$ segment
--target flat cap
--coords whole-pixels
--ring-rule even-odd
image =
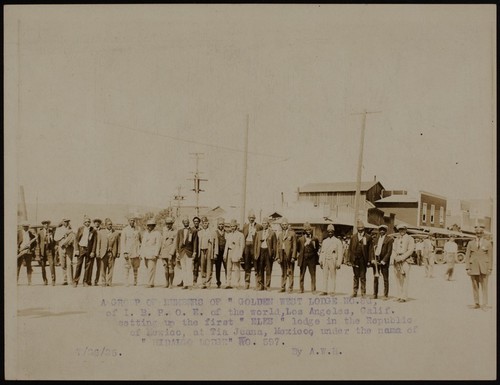
[[[403,229],[407,229],[407,226],[403,224],[398,224],[396,228],[397,228],[397,230]]]

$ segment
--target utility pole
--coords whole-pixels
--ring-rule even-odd
[[[202,179],[200,178],[199,165],[199,160],[202,159],[203,153],[197,153],[199,152],[190,154],[195,156],[196,162],[196,170],[194,174],[194,179],[190,179],[194,181],[194,188],[191,190],[194,191],[196,195],[196,215],[199,216],[199,193],[205,191],[200,189],[200,182],[203,181],[207,181],[207,179]]]
[[[249,122],[249,116],[247,113],[246,120],[246,126],[244,144],[244,152],[243,175],[242,193],[241,216],[241,226],[243,226],[245,219],[246,204],[247,182],[247,177],[248,155],[248,144]]]
[[[174,199],[177,203],[176,214],[177,219],[180,215],[180,209],[181,201],[185,199],[185,196],[181,195],[181,188],[180,184],[177,188],[177,193],[178,194],[174,195]]]
[[[362,128],[360,142],[360,148],[359,153],[357,174],[356,189],[354,208],[353,235],[356,233],[356,223],[358,219],[359,214],[360,196],[360,192],[361,178],[363,158],[364,140],[366,125],[366,115],[369,114],[379,113],[382,111],[366,111],[358,113],[353,113],[350,115],[363,115]]]

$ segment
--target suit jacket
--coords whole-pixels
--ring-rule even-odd
[[[37,244],[36,240],[34,242],[33,239],[36,239],[36,235],[32,232],[33,231],[28,230],[29,238],[30,238],[29,253],[34,254],[37,246]],[[17,236],[17,240],[18,252],[21,251],[21,245],[23,241],[23,232],[22,230],[18,230]]]
[[[220,257],[223,255],[219,256],[219,231],[217,228],[214,232],[215,236],[215,240],[214,251],[215,256]],[[225,230],[223,230],[224,238],[226,238],[226,234],[227,234]]]
[[[156,230],[152,230],[150,233],[147,229],[142,235],[142,239],[140,251],[140,257],[147,259],[155,259],[159,256],[162,243],[162,237],[160,232]]]
[[[245,243],[249,232],[250,225],[249,223],[245,223],[243,227],[243,232]],[[255,237],[258,231],[262,230],[263,229],[262,225],[259,224],[255,222],[255,227],[256,231],[252,241],[255,241]]]
[[[358,238],[358,234],[353,234],[351,237],[349,247],[349,261],[351,264],[355,264],[356,252],[357,248],[361,245],[361,260],[358,259],[358,263],[357,264],[361,263],[365,268],[369,263],[369,250],[371,239],[365,232],[362,237],[361,242]]]
[[[54,253],[55,244],[54,235],[54,231],[49,227],[48,229],[42,228],[38,233],[37,238],[38,236],[37,243],[37,252],[42,258],[46,257],[46,252],[49,251]]]
[[[275,232],[272,229],[268,228],[268,232],[266,240],[267,245],[270,259],[275,260],[275,255],[277,251],[277,240]],[[254,242],[254,257],[257,261],[260,256],[262,242],[263,240],[264,230],[262,229],[256,233],[256,236]]]
[[[184,240],[184,228],[178,230],[177,235],[176,243],[176,247],[178,259],[184,251],[188,257],[192,259],[193,253],[197,251],[198,244],[197,239],[197,230],[193,228],[188,228],[188,236],[186,240]]]
[[[106,229],[100,229],[97,233],[96,257],[101,258],[105,257],[108,251],[110,251],[113,258],[119,257],[120,251],[120,233],[114,230],[110,232]]]
[[[471,240],[467,245],[465,259],[465,263],[467,274],[469,275],[490,274],[493,267],[492,245],[491,242],[483,238],[478,243],[477,238],[475,240]]]
[[[375,238],[371,243],[369,249],[370,251],[369,256],[369,260],[377,260],[377,262],[384,262],[385,266],[389,266],[392,253],[393,238],[386,235],[382,244],[380,254],[378,259],[375,253],[377,248],[378,242],[379,237]]]
[[[120,253],[125,254],[130,258],[139,258],[140,246],[142,237],[140,232],[137,227],[133,228],[129,224],[121,231],[120,242]]]
[[[97,233],[94,227],[90,226],[89,227],[89,234],[87,248],[90,252],[95,254],[96,249]],[[82,226],[78,228],[75,238],[74,246],[75,250],[75,254],[78,252],[79,248],[79,243],[83,235],[84,227],[85,226]]]
[[[298,239],[297,244],[298,262],[298,266],[303,266],[305,263],[305,247],[306,239],[305,235],[303,235]],[[315,264],[319,264],[319,254],[318,254],[320,246],[319,241],[316,237],[312,236],[311,235],[311,240],[314,251],[314,256]]]
[[[294,260],[297,258],[297,238],[295,233],[290,227],[287,231],[286,239],[285,236],[285,231],[280,232],[277,238],[277,259],[280,263],[283,256],[283,250],[284,252],[284,256],[287,261]]]
[[[394,240],[393,245],[392,255],[395,263],[400,262],[405,262],[408,258],[412,256],[415,246],[413,237],[407,234],[402,237],[398,235]]]
[[[166,226],[162,230],[162,244],[160,252],[160,257],[164,259],[172,258],[176,252],[176,243],[177,231],[173,227],[172,230],[168,230]]]
[[[232,261],[233,263],[237,263],[241,260],[245,246],[245,240],[244,236],[240,231],[236,230],[235,232],[226,233],[226,243],[223,257],[225,262],[228,259]]]

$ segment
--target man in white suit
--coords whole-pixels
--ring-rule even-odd
[[[238,225],[236,219],[230,221],[230,232],[226,234],[226,243],[224,253],[224,260],[227,264],[227,284],[226,289],[232,289],[231,282],[235,282],[237,288],[240,284],[240,261],[243,255],[245,244],[245,239],[243,234],[237,230]]]
[[[476,309],[480,308],[479,293],[479,286],[481,286],[483,304],[483,308],[488,306],[488,279],[493,269],[493,251],[491,242],[485,239],[484,238],[484,226],[476,226],[475,230],[476,234],[476,239],[469,242],[466,249],[465,262],[466,272],[471,278],[474,299],[475,303],[474,308]]]
[[[154,288],[154,281],[156,270],[156,266],[157,260],[159,256],[162,243],[162,238],[160,232],[155,230],[156,222],[151,218],[147,223],[147,230],[143,233],[140,252],[140,257],[144,259],[147,270],[147,279],[148,283],[146,285],[147,288]]]
[[[396,227],[399,233],[394,240],[393,245],[392,257],[394,262],[394,268],[398,290],[398,297],[395,301],[402,302],[406,302],[408,298],[408,291],[410,267],[409,260],[412,256],[415,246],[413,237],[407,234],[407,226],[400,224]]]

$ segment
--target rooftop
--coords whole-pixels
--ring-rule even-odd
[[[376,205],[378,203],[418,203],[418,199],[414,197],[407,195],[392,195],[375,201]]]
[[[307,184],[300,188],[299,189],[299,193],[305,193],[328,192],[356,192],[356,182],[338,182],[336,183],[313,183]],[[366,182],[361,182],[360,191],[366,191],[375,185],[381,182],[375,181],[364,181]]]

